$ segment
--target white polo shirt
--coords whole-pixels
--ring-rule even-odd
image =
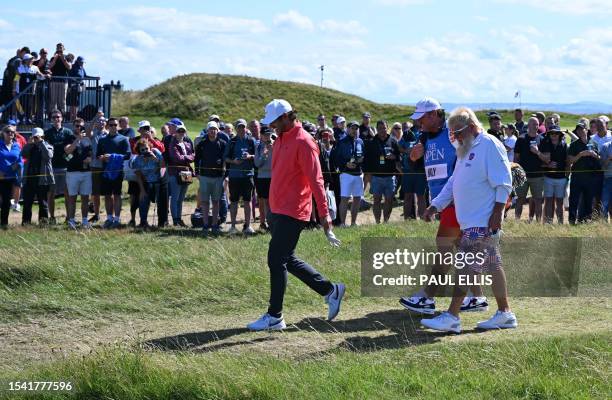
[[[439,194],[431,203],[438,210],[442,210],[454,200],[456,216],[462,230],[478,227],[488,227],[488,222],[493,210],[495,203],[506,203],[512,189],[512,179],[506,150],[503,144],[495,137],[487,133],[481,132],[474,140],[472,147],[464,158],[458,158],[452,175]]]

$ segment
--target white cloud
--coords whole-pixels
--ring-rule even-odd
[[[275,15],[273,21],[274,25],[281,28],[291,29],[295,29],[309,31],[314,31],[314,25],[312,21],[309,17],[303,15],[294,10],[291,10],[287,12]]]
[[[356,20],[344,21],[340,21],[328,19],[321,22],[318,26],[322,31],[332,33],[339,33],[351,35],[359,35],[364,34],[368,32],[368,30]]]
[[[129,32],[129,36],[131,40],[135,46],[140,46],[151,49],[157,47],[157,40],[147,33],[141,30],[138,30]]]
[[[553,13],[559,13],[576,15],[597,14],[612,14],[612,2],[608,0],[526,0],[495,0],[499,3],[506,3],[515,4],[521,6],[528,6],[541,8]]]
[[[419,5],[424,4],[428,2],[428,0],[373,0],[374,5],[387,6],[400,6]]]
[[[143,61],[143,53],[139,50],[135,48],[131,47],[116,41],[112,43],[112,58],[119,61],[136,63],[142,61]]]

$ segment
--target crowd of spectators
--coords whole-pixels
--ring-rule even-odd
[[[23,189],[22,224],[31,224],[34,199],[39,203],[39,224],[56,224],[55,198],[65,192],[67,223],[72,228],[88,228],[100,222],[105,229],[121,228],[123,182],[127,180],[130,208],[129,227],[150,228],[149,209],[155,204],[158,227],[173,226],[186,227],[183,216],[190,215],[192,226],[202,227],[205,232],[219,234],[229,217],[228,234],[238,233],[237,214],[240,204],[244,210],[243,234],[254,234],[253,222],[259,218],[259,230],[267,230],[267,200],[272,174],[272,155],[277,132],[255,120],[238,119],[234,124],[223,122],[218,115],[211,115],[204,129],[192,139],[182,121],[176,117],[163,125],[159,136],[148,121],[140,121],[136,130],[131,127],[127,117],[105,119],[101,113],[90,124],[76,117],[72,130],[64,127],[62,111],[55,110],[51,112],[52,126],[45,131],[35,127],[27,143],[12,124],[3,127],[0,142],[0,168],[1,226],[6,227],[11,207],[18,211],[17,190]],[[564,207],[569,209],[569,223],[586,222],[596,217],[608,219],[612,186],[612,136],[607,127],[608,117],[581,119],[571,132],[559,129],[560,116],[537,113],[524,122],[522,110],[516,109],[514,122],[503,125],[500,113],[489,112],[489,133],[505,144],[510,162],[514,160],[526,174],[525,182],[516,188],[515,215],[520,219],[524,204],[529,204],[529,220],[552,222],[555,214],[559,223],[563,223]],[[370,114],[365,112],[361,121],[347,121],[342,115],[333,115],[329,125],[326,115],[320,114],[315,123],[302,120],[301,125],[316,141],[329,202],[337,205],[335,225],[356,225],[358,213],[372,208],[375,223],[388,222],[394,205],[403,200],[403,219],[420,218],[429,202],[426,171],[422,158],[411,157],[412,147],[427,140],[417,124],[408,121],[392,123],[382,120],[372,123]],[[196,208],[185,213],[183,206],[188,186],[198,181]],[[101,221],[100,202],[103,197],[107,220]],[[76,204],[80,195],[81,222],[76,221]],[[363,196],[368,187],[373,199],[371,205]],[[318,225],[318,217],[313,210],[311,225]]]
[[[84,57],[68,53],[62,43],[57,43],[54,54],[50,55],[47,49],[43,48],[38,51],[31,51],[29,47],[23,47],[17,50],[16,55],[9,60],[3,73],[2,87],[0,91],[0,106],[7,106],[1,117],[4,122],[13,120],[20,124],[33,125],[37,116],[48,115],[54,110],[60,110],[66,119],[73,121],[77,116],[80,96],[85,87],[83,80],[88,77],[84,68],[85,62]]]

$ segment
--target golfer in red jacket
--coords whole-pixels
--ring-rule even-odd
[[[332,224],[329,214],[320,163],[318,147],[311,137],[302,127],[295,112],[287,101],[274,99],[265,108],[265,116],[260,122],[276,129],[278,137],[273,146],[272,159],[272,176],[269,196],[271,237],[268,253],[268,264],[270,272],[270,286],[271,290],[268,311],[257,320],[247,325],[250,330],[280,330],[286,327],[282,314],[283,301],[287,282],[287,272],[292,273],[312,289],[321,295],[329,306],[328,321],[333,320],[337,316],[345,290],[345,285],[341,283],[332,283],[307,263],[296,257],[295,251],[301,232],[310,220],[313,195],[316,202],[326,237],[332,246],[338,247],[341,243],[332,232]]]

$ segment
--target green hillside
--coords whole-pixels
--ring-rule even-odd
[[[335,113],[343,115],[349,120],[361,120],[361,114],[366,111],[372,114],[373,120],[386,119],[391,122],[408,120],[415,107],[390,104],[379,104],[354,95],[347,94],[339,91],[308,84],[231,75],[197,73],[175,77],[141,91],[131,91],[117,92],[113,94],[113,115],[129,115],[135,120],[146,118],[158,126],[170,118],[178,116],[184,120],[190,129],[201,129],[210,114],[218,114],[226,121],[234,121],[239,118],[251,119],[262,118],[265,104],[274,98],[283,98],[289,101],[299,113],[300,119],[314,121],[319,113],[324,113],[329,117]],[[575,115],[561,113],[561,127],[572,129],[579,117]],[[513,110],[497,110],[502,116],[504,123],[514,122]],[[486,112],[481,111],[476,114],[487,127]],[[526,120],[533,111],[525,110]]]
[[[350,119],[360,119],[361,114],[366,111],[372,113],[374,119],[384,117],[390,120],[405,120],[412,114],[413,107],[375,103],[356,96],[313,85],[240,76],[198,73],[176,77],[142,91],[118,92],[114,94],[113,114],[118,115],[172,117],[177,115],[184,119],[197,120],[206,120],[211,113],[219,114],[225,121],[233,121],[239,118],[262,118],[265,104],[274,98],[285,98],[299,112],[300,118],[314,121],[320,112],[328,114],[339,113]]]

